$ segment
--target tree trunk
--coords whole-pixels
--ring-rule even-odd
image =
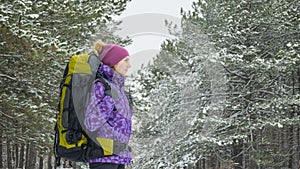
[[[44,169],[43,164],[44,159],[43,155],[40,155],[39,158],[39,169]]]
[[[35,144],[31,143],[30,146],[30,154],[28,160],[30,160],[30,164],[29,168],[32,169],[34,169],[36,166],[36,153],[37,155],[35,148]]]
[[[288,152],[291,152],[289,156],[288,167],[289,169],[293,169],[293,126],[289,126],[288,131],[288,143],[291,143],[289,144],[288,145]]]
[[[282,153],[284,148],[283,147],[283,142],[284,144],[283,137],[284,139],[283,135],[284,136],[283,132],[285,131],[284,128],[280,129],[279,132],[276,132],[276,139],[277,141],[279,146],[278,147],[278,152]],[[282,168],[284,167],[284,163],[282,162],[283,163],[279,164],[278,168]]]
[[[295,145],[294,152],[295,152],[294,155],[293,160],[294,158],[294,168],[300,169],[300,147],[299,149],[300,143],[300,130],[299,125],[294,125],[294,132],[293,130],[294,136],[294,147]],[[296,87],[294,94],[296,95],[300,94],[300,70],[297,70],[297,72],[295,81],[295,89]],[[295,117],[299,117],[300,115],[300,108],[299,106],[295,106],[294,110],[295,114],[294,112]]]
[[[53,168],[52,163],[52,156],[51,151],[48,156],[48,163],[47,161],[48,165],[48,169],[52,169]]]
[[[25,153],[25,146],[22,142],[20,149],[20,155],[19,159],[18,168],[22,168],[23,169],[24,165]]]
[[[292,145],[289,147],[291,148],[290,151],[292,152],[290,156],[289,165],[290,168],[293,169],[299,169],[299,147],[299,126],[295,124],[290,128],[291,139],[291,141],[290,139]],[[293,95],[294,96],[298,94],[300,94],[300,72],[298,71],[295,73],[293,73]],[[291,114],[291,118],[299,117],[299,107],[295,105],[295,107],[293,104],[293,111]]]
[[[293,128],[293,140],[292,145],[293,143],[292,150],[293,148],[292,163],[292,169],[299,169],[299,144],[298,140],[299,134],[299,127],[295,126]]]
[[[282,153],[287,154],[288,154],[289,148],[288,141],[289,143],[289,135],[290,137],[288,126],[287,126],[283,128],[282,141]],[[286,161],[284,161],[283,166],[283,168],[288,168],[289,166],[289,164],[288,157],[289,159],[288,155]]]
[[[12,158],[11,153],[12,155],[11,151],[11,147],[10,140],[9,141],[7,137],[6,149],[7,147],[7,167],[9,168],[13,168],[12,165]]]
[[[25,169],[30,169],[30,165],[29,162],[30,164],[29,157],[29,148],[30,144],[28,142],[26,145],[26,150],[25,163]]]
[[[17,143],[15,143],[14,146],[14,166],[17,168],[19,161],[19,147]]]
[[[235,167],[235,169],[241,169],[242,167],[243,158],[242,157],[242,140],[238,140],[234,139],[233,142],[233,159],[235,163],[236,164],[238,164]]]
[[[2,133],[3,135],[2,130],[1,128],[0,133],[0,168],[4,168],[3,165],[3,159],[2,154],[3,156],[3,146],[2,146],[4,142],[3,143]]]

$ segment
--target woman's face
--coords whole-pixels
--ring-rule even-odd
[[[128,71],[128,70],[131,66],[130,61],[130,56],[128,56],[124,58],[120,61],[113,67],[116,72],[123,76],[125,76]]]

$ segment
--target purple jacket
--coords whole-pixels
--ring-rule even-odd
[[[129,104],[128,100],[123,89],[125,77],[118,75],[113,69],[103,64],[98,68],[98,73],[108,80],[112,88],[116,89],[118,92],[118,99],[115,100],[110,97],[104,94],[105,90],[105,86],[100,82],[96,82],[92,91],[91,90],[91,95],[85,116],[84,122],[86,129],[92,132],[96,131],[99,138],[106,138],[123,143],[128,143],[130,138],[131,133],[132,119],[133,111]],[[129,164],[131,161],[131,154],[128,150],[124,150],[117,155],[114,155],[100,158],[90,159],[89,161],[90,163],[97,162],[109,163],[124,164]]]

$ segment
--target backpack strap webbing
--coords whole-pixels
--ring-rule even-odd
[[[99,82],[100,82],[104,85],[105,89],[105,95],[110,96],[115,100],[117,100],[118,96],[118,91],[114,88],[112,88],[107,79],[106,79],[102,76],[97,76],[96,81],[95,79],[94,83]]]

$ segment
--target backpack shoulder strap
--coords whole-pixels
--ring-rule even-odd
[[[111,86],[107,79],[106,79],[102,76],[97,76],[97,78],[96,78],[94,83],[99,82],[100,82],[104,85],[105,89],[105,95],[110,96],[115,100],[117,100],[118,96],[118,92],[115,88],[111,87]]]
[[[92,73],[96,75],[98,69],[100,64],[101,64],[101,62],[96,53],[94,52],[90,52],[89,55],[88,62],[90,66],[91,70]]]
[[[102,76],[97,75],[97,71],[98,69],[101,65],[102,64],[95,51],[93,51],[89,53],[90,56],[88,61],[91,67],[91,70],[94,74],[95,72],[96,77],[94,83],[99,82],[100,82],[104,85],[105,89],[105,95],[111,96],[115,101],[118,97],[118,93],[116,89],[112,88],[110,84],[107,79],[106,79]]]

